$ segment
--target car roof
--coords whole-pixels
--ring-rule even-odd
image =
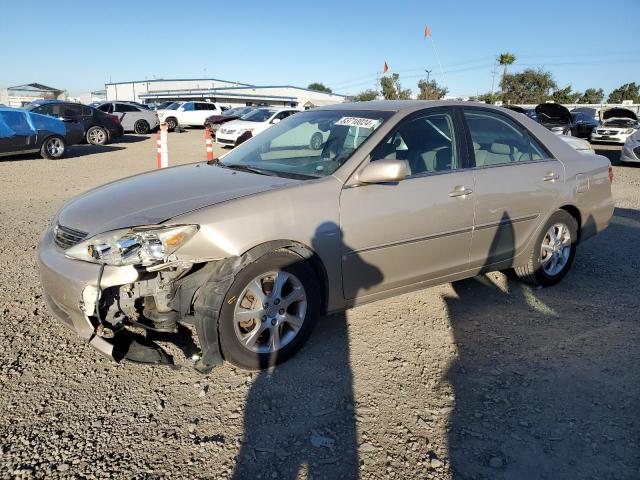
[[[500,107],[484,103],[455,100],[372,100],[374,101],[341,103],[317,107],[313,110],[364,110],[397,112],[404,111],[408,112],[415,111],[426,108],[452,106],[477,106],[499,111],[507,110]]]

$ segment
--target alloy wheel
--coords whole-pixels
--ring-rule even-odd
[[[65,146],[61,139],[57,138],[53,138],[48,141],[46,147],[48,153],[53,157],[57,157],[61,156],[64,152]]]
[[[280,350],[292,341],[298,334],[304,322],[307,308],[307,295],[302,283],[294,274],[284,271],[276,271],[262,274],[256,277],[246,286],[238,297],[234,310],[233,320],[236,337],[242,346],[251,351],[259,353],[271,353]]]
[[[571,253],[571,232],[567,225],[563,223],[554,223],[548,230],[543,238],[540,253],[540,259],[543,271],[549,276],[554,277],[561,273],[568,263]]]

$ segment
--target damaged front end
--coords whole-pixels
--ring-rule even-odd
[[[117,361],[124,359],[143,363],[172,364],[172,358],[146,336],[136,334],[130,327],[141,327],[149,331],[172,334],[178,331],[178,321],[195,325],[202,352],[195,367],[204,372],[222,362],[217,337],[217,314],[211,318],[211,301],[198,303],[201,287],[224,279],[224,271],[234,262],[234,258],[180,258],[176,251],[199,231],[198,225],[159,225],[118,230],[96,235],[87,239],[74,229],[76,236],[72,239],[70,229],[56,225],[46,233],[39,251],[40,269],[47,302],[52,312],[102,353]]]

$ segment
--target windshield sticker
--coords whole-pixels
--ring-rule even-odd
[[[364,128],[374,129],[380,124],[380,120],[376,119],[363,118],[359,117],[341,117],[335,124],[335,125],[359,127]]]

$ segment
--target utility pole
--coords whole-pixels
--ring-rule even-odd
[[[493,99],[495,83],[495,79],[497,72],[497,64],[494,64],[492,71],[492,78],[491,95],[492,99]]]
[[[433,71],[431,70],[425,69],[425,71],[427,74],[427,83],[429,83],[430,73]]]

